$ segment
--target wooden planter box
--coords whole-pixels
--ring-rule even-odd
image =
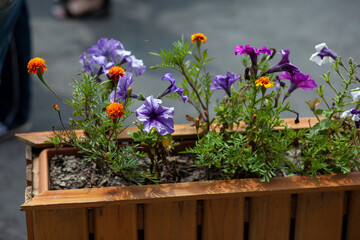
[[[352,173],[344,175],[323,175],[315,182],[309,177],[272,178],[269,183],[263,183],[256,179],[246,179],[222,181],[211,181],[157,185],[65,190],[48,190],[38,182],[44,177],[38,170],[44,165],[39,159],[39,155],[43,156],[53,154],[43,142],[50,133],[21,134],[17,136],[27,144],[27,174],[28,186],[27,191],[28,199],[20,208],[26,212],[28,239],[96,239],[100,240],[113,239],[219,239],[223,240],[230,239],[359,239],[358,228],[360,224],[360,173]],[[194,131],[184,125],[176,127],[175,138],[186,141]],[[302,125],[295,125],[294,128],[304,128],[309,124],[307,120],[302,119]],[[314,119],[309,123],[314,124]]]

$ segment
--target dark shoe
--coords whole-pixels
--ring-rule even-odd
[[[0,122],[0,142],[2,142],[14,137],[16,133],[28,132],[32,127],[32,123],[27,122],[11,129],[8,129],[4,124]]]

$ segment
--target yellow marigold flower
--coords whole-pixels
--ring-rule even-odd
[[[112,119],[121,118],[124,112],[123,109],[123,105],[119,103],[115,102],[113,103],[112,103],[106,107],[107,112],[108,116],[112,118]]]
[[[274,83],[269,80],[269,77],[261,77],[261,78],[255,81],[256,86],[260,86],[259,85],[266,87],[264,88],[268,88],[274,86]]]
[[[119,80],[119,78],[124,76],[125,75],[125,71],[122,67],[118,66],[116,66],[112,67],[109,71],[108,74],[111,75],[110,78],[112,81]]]
[[[32,59],[28,62],[28,63],[27,67],[30,74],[36,74],[39,69],[43,75],[45,69],[46,71],[47,69],[45,64],[45,60],[41,58],[37,57]]]
[[[204,34],[200,33],[195,33],[197,34],[193,34],[191,37],[192,43],[195,43],[196,41],[201,42],[204,44],[206,44],[207,37]]]

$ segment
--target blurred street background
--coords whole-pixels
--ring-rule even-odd
[[[160,63],[160,58],[150,55],[149,52],[157,52],[161,49],[170,49],[173,42],[184,36],[185,40],[190,39],[191,34],[201,32],[208,37],[206,46],[209,57],[213,56],[215,59],[206,69],[214,75],[223,75],[228,71],[239,74],[244,74],[239,56],[234,55],[234,46],[249,44],[254,47],[259,48],[265,45],[274,48],[278,51],[285,49],[291,49],[290,60],[305,73],[310,75],[318,85],[324,84],[320,76],[331,69],[330,65],[319,66],[308,60],[315,51],[314,45],[324,42],[334,51],[345,59],[353,57],[356,62],[360,62],[360,16],[358,12],[360,1],[352,0],[339,1],[335,0],[290,0],[286,1],[278,0],[267,1],[263,0],[176,0],[172,1],[158,0],[111,0],[111,17],[104,19],[96,19],[78,20],[74,19],[56,20],[52,16],[50,11],[52,0],[32,0],[27,2],[29,7],[32,35],[33,57],[45,58],[48,69],[44,76],[49,85],[59,94],[67,99],[71,99],[72,89],[69,85],[72,78],[77,78],[81,68],[77,58],[101,38],[113,38],[122,42],[126,50],[130,51],[148,67]],[[24,202],[25,176],[25,145],[13,139],[0,143],[0,239],[26,239],[25,213],[19,211],[19,206]],[[39,80],[33,77],[30,121],[32,125],[31,131],[50,131],[52,126],[60,128],[57,114],[52,108],[53,103],[58,103],[66,120],[72,112],[44,87]],[[136,78],[132,88],[134,92],[141,93],[145,96],[156,95],[169,85],[160,78],[168,71],[164,69],[152,70],[148,68],[144,75]],[[305,101],[314,99],[317,95],[315,91],[304,91],[298,88],[288,100],[300,114],[300,117],[312,116]],[[164,100],[164,106],[175,106],[175,123],[186,123],[185,114],[193,115],[195,112],[189,104]],[[277,54],[270,64],[276,64],[281,57]],[[223,96],[224,92],[218,91],[213,99]],[[332,74],[334,82],[340,82],[339,78]],[[132,108],[136,109],[141,103],[135,103]],[[292,113],[283,117],[295,117]],[[331,93],[329,89],[325,88],[325,93]],[[179,75],[174,75],[176,79],[180,80]]]

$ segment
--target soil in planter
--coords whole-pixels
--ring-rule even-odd
[[[65,189],[88,188],[118,186],[128,186],[133,184],[128,182],[117,176],[99,172],[92,166],[90,162],[86,162],[75,156],[59,155],[52,158],[50,162],[50,189],[55,190]],[[174,166],[175,162],[178,170],[178,176],[174,176],[174,174],[168,172],[164,166],[160,166],[162,170],[160,178],[160,183],[188,182],[208,180],[221,179],[221,177],[219,173],[215,171],[210,171],[203,167],[194,166],[195,155],[191,154],[182,154],[178,155],[172,156],[170,162],[170,166]],[[145,169],[149,166],[147,163],[148,159],[144,159],[140,167]],[[148,184],[153,184],[152,182],[148,182]]]

